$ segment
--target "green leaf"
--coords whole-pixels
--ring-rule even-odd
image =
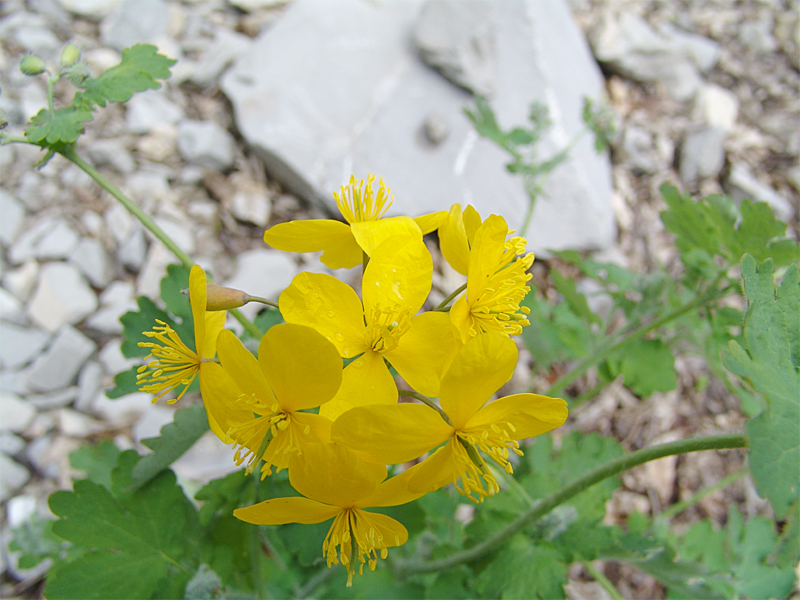
[[[246,477],[244,469],[229,474],[223,478],[211,481],[199,490],[195,495],[195,499],[203,503],[199,513],[200,521],[204,526],[211,522],[214,517],[220,514],[231,514],[233,510],[241,506],[251,504],[255,501],[255,490],[253,477]]]
[[[587,321],[587,322],[601,324],[601,318],[589,308],[587,300],[584,294],[578,291],[575,281],[561,275],[558,271],[552,270],[551,273],[556,289],[563,297],[573,312]]]
[[[52,494],[49,500],[50,509],[61,519],[53,524],[53,531],[65,540],[90,550],[74,561],[57,564],[48,576],[45,596],[52,599],[69,598],[149,598],[163,578],[187,570],[180,564],[182,559],[197,552],[199,543],[196,512],[177,484],[173,473],[165,472],[134,494],[124,497],[116,496],[104,487],[88,480],[74,482],[74,492],[63,491]],[[129,472],[136,460],[135,452],[121,454],[118,469]],[[129,479],[129,473],[121,472],[118,479]]]
[[[34,514],[31,518],[10,531],[11,538],[9,545],[9,550],[20,553],[18,565],[20,569],[30,569],[41,563],[46,558],[56,559],[62,553],[66,545],[64,541],[53,533],[52,528],[54,520]]]
[[[163,321],[178,332],[182,340],[190,347],[194,347],[193,329],[190,336],[181,335],[180,326],[165,312],[157,307],[153,301],[141,295],[137,300],[139,311],[128,311],[120,319],[123,326],[123,339],[121,350],[124,356],[128,358],[143,357],[149,355],[149,349],[138,346],[139,342],[147,342],[152,340],[143,335],[143,331],[151,331],[157,320]]]
[[[560,559],[559,553],[547,543],[535,543],[524,536],[516,535],[509,543],[487,566],[478,576],[475,581],[476,588],[483,598],[532,598],[553,599],[565,597],[563,587],[567,582],[567,567]]]
[[[299,564],[305,567],[310,566],[322,560],[324,556],[322,550],[323,543],[332,523],[330,519],[324,522],[310,525],[295,523],[285,525],[279,528],[278,533],[287,550],[295,556]]]
[[[121,63],[107,70],[98,77],[87,81],[83,92],[78,92],[73,101],[73,106],[80,107],[105,106],[107,102],[126,102],[136,93],[160,88],[161,84],[155,79],[164,79],[170,77],[170,68],[176,61],[159,54],[156,46],[145,44],[137,44],[123,50]]]
[[[106,391],[106,396],[111,399],[114,399],[138,392],[138,382],[137,378],[139,366],[135,366],[130,369],[117,374],[114,378],[115,387]]]
[[[192,322],[191,304],[187,298],[182,294],[182,290],[188,289],[190,268],[179,264],[172,264],[167,266],[167,274],[161,281],[160,285],[161,297],[165,304],[166,310],[172,315],[179,318],[184,322]]]
[[[669,208],[661,213],[661,219],[667,230],[676,235],[675,244],[682,254],[696,248],[704,251],[710,256],[720,253],[721,240],[718,226],[710,217],[707,211],[703,209],[703,204],[694,202],[689,196],[682,195],[678,189],[665,183],[661,188],[661,193]]]
[[[145,455],[139,460],[132,472],[132,478],[134,489],[143,485],[155,477],[186,452],[209,428],[206,412],[203,404],[196,404],[190,407],[176,411],[173,422],[162,427],[160,437],[141,440],[143,444],[153,450],[152,454]]]
[[[257,328],[264,334],[273,326],[284,322],[283,316],[278,309],[271,308],[267,308],[260,313],[255,319],[254,322]]]
[[[800,280],[797,264],[789,268],[776,295],[773,279],[774,264],[771,259],[758,266],[752,256],[747,255],[741,260],[745,292],[749,306],[745,320],[744,337],[746,349],[734,341],[730,342],[724,363],[731,371],[747,380],[766,401],[767,407],[762,414],[747,421],[746,430],[749,439],[751,473],[760,492],[770,500],[779,519],[786,515],[789,507],[800,499],[800,438],[797,433],[800,420],[800,371]]]
[[[112,441],[105,440],[96,445],[85,445],[72,452],[69,456],[69,464],[76,469],[85,472],[87,479],[110,490],[112,482],[111,474],[117,463],[120,451]]]
[[[83,123],[91,121],[93,117],[91,111],[84,109],[78,109],[71,107],[65,107],[53,110],[41,109],[30,121],[24,132],[25,136],[31,143],[40,145],[55,146],[74,143],[84,130]]]
[[[674,367],[674,356],[664,342],[658,339],[650,340],[637,340],[625,346],[621,358],[620,371],[625,379],[625,383],[633,392],[642,397],[648,397],[654,392],[665,392],[675,389],[677,385],[677,374]]]

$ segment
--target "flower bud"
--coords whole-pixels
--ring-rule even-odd
[[[76,63],[77,63],[80,58],[80,49],[76,45],[72,44],[68,44],[62,51],[60,59],[60,63],[62,67],[70,67]]]
[[[6,114],[4,110],[0,108],[0,130],[4,129],[8,126],[9,122]]]
[[[248,303],[250,299],[248,295],[242,291],[213,284],[207,284],[207,301],[206,310],[211,311],[227,310],[240,307]]]
[[[41,74],[46,70],[46,66],[43,60],[36,56],[32,55],[25,55],[20,62],[20,69],[22,73],[28,76],[33,76]]]

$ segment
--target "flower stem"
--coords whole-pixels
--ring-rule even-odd
[[[467,283],[465,283],[458,288],[444,299],[434,310],[435,311],[445,312],[449,311],[449,307],[446,306],[457,296],[464,291],[467,287]]]
[[[600,346],[594,353],[579,363],[576,367],[553,383],[544,395],[555,396],[576,380],[588,369],[632,342],[641,338],[648,333],[661,327],[666,324],[703,305],[724,295],[729,290],[730,286],[720,289],[716,287],[721,278],[720,275],[713,283],[710,290],[696,298],[692,301],[672,311],[660,318],[646,325],[627,333],[623,338],[615,343],[613,339]]]
[[[592,578],[596,580],[609,595],[614,600],[624,600],[624,598],[609,579],[596,567],[589,560],[581,560],[581,563]]]
[[[446,423],[452,427],[453,425],[449,417],[438,405],[428,398],[416,392],[409,390],[399,390],[399,395],[414,398],[424,403],[424,404],[437,411]]]
[[[667,456],[705,450],[737,448],[747,447],[747,440],[744,434],[723,434],[682,440],[639,450],[610,462],[595,469],[547,497],[536,502],[534,506],[523,513],[512,522],[482,542],[469,549],[438,560],[419,560],[395,561],[393,568],[398,576],[440,571],[480,559],[499,548],[518,532],[531,523],[539,519],[558,506],[595,484],[607,478],[644,463]]]
[[[279,310],[279,306],[277,302],[264,298],[255,296],[247,295],[247,302],[254,302],[261,303]]]
[[[117,200],[132,214],[158,239],[176,256],[185,267],[191,267],[194,263],[190,256],[178,247],[176,243],[154,222],[152,218],[143,211],[137,205],[91,165],[84,161],[77,152],[74,145],[68,145],[59,153],[79,167]],[[229,312],[240,322],[250,335],[258,339],[262,336],[260,330],[237,309],[230,309]]]

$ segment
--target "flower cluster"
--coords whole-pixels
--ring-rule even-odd
[[[285,324],[273,326],[261,339],[256,358],[231,331],[223,329],[225,310],[249,301],[246,294],[208,284],[200,266],[191,268],[189,291],[195,330],[194,350],[188,347],[168,324],[161,322],[149,333],[150,362],[139,371],[142,388],[160,398],[178,386],[184,391],[196,376],[212,430],[226,443],[236,446],[235,461],[267,477],[275,470],[288,469],[290,483],[302,497],[276,498],[234,511],[236,517],[255,524],[314,523],[334,519],[321,548],[329,566],[341,562],[347,570],[349,586],[356,568],[375,568],[378,556],[386,558],[388,548],[403,544],[409,535],[401,523],[366,509],[403,504],[450,483],[474,503],[500,491],[491,463],[512,474],[513,454],[522,455],[519,442],[564,424],[568,410],[564,400],[526,393],[489,400],[511,377],[517,362],[517,346],[511,338],[529,324],[523,301],[533,255],[524,253],[525,239],[512,236],[504,219],[494,214],[483,220],[472,206],[418,217],[383,218],[391,203],[390,189],[370,176],[366,182],[353,179],[334,197],[345,221],[311,220],[279,224],[265,232],[264,240],[278,249],[295,252],[323,251],[322,261],[331,268],[363,266],[361,294],[331,275],[303,272],[278,298]],[[424,311],[431,290],[433,262],[422,236],[437,229],[444,260],[468,279],[455,303]],[[387,478],[387,465],[406,465],[399,475]],[[392,368],[406,384],[398,392]],[[400,395],[418,399],[421,403],[397,402]]]

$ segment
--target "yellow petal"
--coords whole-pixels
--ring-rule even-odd
[[[384,353],[385,357],[413,389],[429,397],[439,397],[440,382],[456,353],[458,347],[449,315],[445,313],[432,311],[419,314],[411,320],[411,328],[400,338],[397,348]]]
[[[251,399],[257,400],[267,408],[273,406],[277,401],[266,379],[257,359],[244,347],[239,339],[229,330],[223,330],[219,335],[217,341],[217,349],[222,367],[234,381],[241,392]]]
[[[463,219],[466,233],[470,246],[473,244],[474,237],[477,230],[482,223],[482,219],[476,209],[472,205],[468,205],[463,212]]]
[[[439,229],[446,220],[448,215],[448,211],[440,211],[435,213],[431,213],[413,218],[419,227],[423,235],[425,235]]]
[[[408,539],[408,533],[405,527],[401,523],[390,517],[383,514],[360,510],[356,514],[357,517],[367,513],[364,520],[369,522],[370,527],[375,529],[377,534],[382,535],[384,545],[388,548],[403,545]]]
[[[232,426],[253,419],[253,412],[236,404],[240,392],[235,383],[219,364],[211,362],[203,362],[200,366],[200,391],[207,414],[210,428],[222,441],[227,443],[227,432]]]
[[[290,523],[313,524],[325,521],[335,516],[341,512],[340,507],[327,505],[310,499],[299,497],[270,499],[251,506],[234,510],[233,515],[240,520],[257,525],[278,525]]]
[[[469,256],[469,244],[465,227],[462,215],[461,204],[452,204],[446,220],[440,228],[438,233],[439,237],[441,251],[447,262],[458,272],[465,276],[468,274]]]
[[[195,347],[196,352],[200,357],[204,356],[203,347],[205,336],[206,288],[207,284],[205,274],[202,268],[196,264],[191,267],[189,278],[189,289],[191,309],[194,323]]]
[[[514,429],[513,439],[520,440],[536,436],[549,431],[564,424],[568,415],[568,407],[566,402],[562,399],[527,393],[523,393],[505,397],[490,403],[479,410],[466,424],[466,428],[490,426],[494,424],[512,423]]]
[[[320,414],[334,422],[343,413],[357,406],[377,404],[395,404],[398,398],[397,389],[393,378],[379,353],[369,350],[348,365],[343,371],[341,387],[334,398],[320,407]]]
[[[356,242],[348,225],[334,220],[304,220],[277,224],[264,233],[264,241],[276,249],[293,252],[310,252],[324,250],[321,261],[330,268],[351,268],[361,263],[362,259],[361,249]]]
[[[294,454],[290,460],[289,477],[291,485],[299,492],[305,496],[323,503],[346,508],[352,507],[361,499],[369,496],[386,476],[385,466],[364,461],[352,451],[337,444],[308,444],[304,449],[302,454]]]
[[[341,415],[334,423],[331,435],[332,441],[369,456],[374,461],[385,464],[395,464],[408,461],[418,457],[441,443],[453,433],[453,428],[448,425],[434,409],[420,404],[403,403],[392,405],[374,405],[355,408]]]
[[[471,338],[479,333],[474,323],[474,318],[471,313],[470,307],[465,296],[461,295],[452,306],[449,312],[451,322],[457,331],[463,345]]]
[[[384,241],[374,252],[363,276],[362,295],[365,308],[370,309],[378,307],[384,309],[401,308],[413,315],[421,308],[431,288],[432,278],[432,258],[421,238],[397,236]]]
[[[286,323],[273,326],[263,337],[259,347],[258,360],[266,378],[284,411],[291,412],[316,407],[333,398],[341,383],[343,364],[336,348],[318,332],[307,326]]]
[[[412,492],[408,490],[408,482],[416,473],[424,463],[419,463],[401,473],[382,482],[374,492],[369,496],[360,501],[357,505],[359,507],[384,507],[401,505],[413,501],[422,496],[426,492]]]
[[[414,220],[409,217],[402,216],[372,221],[356,222],[351,225],[352,234],[358,244],[368,256],[372,256],[377,247],[390,238],[395,236],[410,237],[421,241],[422,235],[420,228]]]
[[[348,358],[356,356],[367,349],[362,304],[355,291],[348,285],[329,275],[304,272],[296,276],[289,287],[282,292],[279,298],[280,311],[287,322],[312,327],[335,345],[341,356]]]
[[[495,272],[505,249],[505,240],[508,230],[507,224],[502,217],[495,215],[490,215],[482,225],[476,231],[470,254],[467,288],[467,298],[469,302],[475,302],[491,277]]]
[[[407,489],[412,493],[429,493],[451,483],[455,483],[460,474],[453,452],[453,446],[455,442],[451,440],[444,446],[440,448],[423,462],[409,480]]]
[[[292,420],[297,423],[298,427],[302,429],[303,436],[298,438],[302,443],[298,446],[302,452],[306,443],[320,443],[325,444],[331,442],[331,432],[332,422],[328,419],[322,416],[312,413],[298,412],[292,415]]]
[[[227,314],[226,311],[209,311],[205,313],[205,323],[204,340],[202,344],[202,358],[211,359],[216,355],[216,344],[218,335],[224,328]]]
[[[441,406],[451,419],[456,429],[461,429],[489,398],[495,392],[511,378],[517,361],[518,353],[515,343],[505,335],[491,332],[483,334],[471,339],[458,351],[442,381],[440,396]]]

